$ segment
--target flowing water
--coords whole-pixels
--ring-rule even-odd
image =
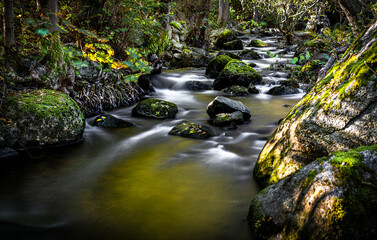
[[[167,135],[172,127],[186,120],[208,125],[209,118],[206,112],[206,107],[219,93],[213,90],[203,91],[194,91],[184,90],[185,81],[196,81],[213,82],[204,76],[204,70],[182,70],[165,72],[154,77],[152,81],[157,91],[150,96],[171,101],[179,105],[179,112],[175,119],[159,120],[136,118],[131,117],[132,106],[108,112],[114,116],[136,123],[136,127],[120,129],[103,129],[91,126],[92,119],[88,119],[84,135],[85,141],[78,145],[58,149],[53,152],[46,151],[42,158],[24,160],[19,163],[3,166],[0,172],[0,239],[167,239],[185,239],[189,240],[228,239],[237,240],[252,238],[247,225],[246,218],[250,201],[260,191],[252,178],[253,167],[261,150],[270,134],[276,126],[276,122],[287,114],[292,106],[296,104],[303,95],[271,96],[264,94],[275,82],[286,79],[284,73],[264,71],[274,62],[287,60],[293,56],[288,54],[280,58],[267,58],[267,51],[274,53],[281,51],[276,46],[256,49],[266,58],[252,61],[257,64],[256,71],[263,71],[265,85],[256,86],[263,93],[244,97],[232,97],[248,106],[252,114],[252,120],[234,130],[211,127],[216,136],[204,141]],[[278,45],[273,38],[263,38],[265,42]]]

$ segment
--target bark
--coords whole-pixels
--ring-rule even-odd
[[[4,39],[5,47],[9,49],[11,49],[15,44],[15,40],[14,21],[13,2],[13,0],[4,0],[4,5],[3,9],[4,13],[4,19],[3,23],[4,33]]]
[[[47,15],[49,13],[50,15],[51,13],[50,18],[51,27],[49,28],[50,32],[54,32],[57,30],[58,18],[58,0],[37,0],[37,10]]]
[[[220,27],[225,27],[228,21],[230,12],[229,7],[229,1],[227,0],[219,0],[219,14],[217,22]]]

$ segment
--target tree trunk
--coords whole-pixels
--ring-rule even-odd
[[[222,27],[226,26],[227,23],[229,18],[230,13],[229,8],[229,1],[227,0],[219,0],[219,14],[217,22],[220,27]]]
[[[51,33],[56,31],[57,30],[58,18],[58,0],[37,0],[37,10],[45,14],[45,15],[49,15],[51,25],[49,28],[49,29]]]
[[[4,20],[3,24],[4,32],[4,40],[5,46],[7,49],[11,49],[15,44],[15,40],[14,21],[13,4],[13,0],[4,0],[4,5],[3,9],[4,13]]]
[[[338,3],[341,8],[345,14],[352,28],[352,30],[355,34],[356,33],[359,26],[359,16],[358,16],[361,11],[361,5],[357,0],[357,2],[353,0],[338,0]]]

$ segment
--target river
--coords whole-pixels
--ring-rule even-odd
[[[107,112],[115,116],[136,123],[136,127],[120,129],[104,129],[91,126],[92,118],[88,118],[83,142],[77,145],[46,151],[41,158],[26,159],[16,164],[5,164],[0,172],[0,239],[128,239],[132,240],[165,239],[199,240],[222,239],[242,240],[252,238],[246,220],[250,200],[260,191],[252,178],[253,167],[264,144],[276,126],[277,121],[285,116],[302,97],[304,93],[282,96],[271,96],[264,93],[278,81],[285,79],[286,74],[268,70],[269,65],[278,61],[286,61],[292,58],[292,54],[269,58],[266,52],[277,53],[281,51],[274,37],[260,39],[273,46],[255,49],[266,58],[252,61],[257,64],[256,70],[263,73],[263,79],[266,84],[256,86],[262,93],[250,96],[230,98],[243,102],[250,110],[252,114],[251,121],[240,126],[235,130],[210,127],[216,136],[205,140],[191,139],[168,135],[169,130],[184,120],[188,120],[208,125],[209,118],[206,112],[206,107],[219,93],[213,90],[203,91],[189,91],[184,88],[184,81],[196,81],[213,82],[205,77],[203,69],[168,71],[153,77],[152,82],[157,90],[150,97],[171,101],[178,105],[179,111],[175,119],[157,120],[131,117],[132,106],[121,108]]]

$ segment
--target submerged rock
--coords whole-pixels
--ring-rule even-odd
[[[84,117],[79,107],[75,101],[67,95],[61,92],[41,89],[43,90],[20,92],[5,99],[2,112],[0,114],[2,118],[6,119],[11,123],[8,125],[0,125],[0,134],[3,135],[6,142],[17,147],[46,146],[67,144],[76,142],[81,140],[84,131],[85,123]]]
[[[254,69],[243,62],[238,60],[230,60],[224,68],[219,75],[214,81],[213,86],[215,90],[221,90],[225,88],[230,86],[237,85],[245,87],[248,87],[250,83],[257,84],[261,82],[262,78]]]
[[[226,55],[222,55],[218,56],[209,62],[209,64],[207,65],[205,74],[210,78],[216,78],[224,68],[227,64],[229,62],[233,59],[232,58]]]
[[[154,118],[159,119],[174,118],[178,111],[178,108],[176,104],[167,101],[156,99],[151,98],[138,103],[132,110],[132,115],[134,116],[141,117]]]
[[[233,123],[240,124],[244,122],[244,120],[242,112],[238,111],[231,113],[222,113],[218,114],[211,119],[211,123],[216,126],[220,126],[220,127],[224,126],[228,126],[232,124]]]
[[[299,90],[297,88],[285,86],[281,85],[282,86],[277,86],[272,88],[269,90],[268,90],[266,94],[273,95],[283,95],[294,94],[299,93]]]
[[[193,91],[208,90],[212,89],[212,83],[209,83],[201,81],[187,81],[184,86],[188,89]]]
[[[329,157],[320,159],[311,163],[280,181],[262,190],[252,201],[248,216],[248,220],[256,236],[261,239],[372,239],[377,239],[377,233],[377,179],[377,145],[370,147],[363,147],[347,152],[338,152]]]
[[[370,145],[377,144],[377,96],[377,76],[375,70],[377,59],[376,55],[377,49],[377,21],[347,50],[342,60],[332,67],[326,76],[319,80],[305,97],[297,104],[280,124],[264,147],[254,168],[254,177],[261,185],[266,186],[280,180],[318,158],[342,149],[351,149],[363,145]]]
[[[121,128],[130,127],[134,126],[134,124],[130,122],[120,119],[108,114],[104,114],[95,118],[93,125],[96,126],[106,128]]]
[[[169,133],[169,135],[174,135],[191,138],[202,139],[206,139],[212,136],[211,132],[205,126],[195,123],[186,121],[174,127]]]
[[[207,112],[211,119],[217,115],[217,114],[224,113],[232,113],[238,111],[240,111],[243,115],[243,120],[246,121],[250,119],[251,115],[250,111],[244,104],[239,101],[233,100],[225,97],[219,96],[218,95],[207,107]]]

